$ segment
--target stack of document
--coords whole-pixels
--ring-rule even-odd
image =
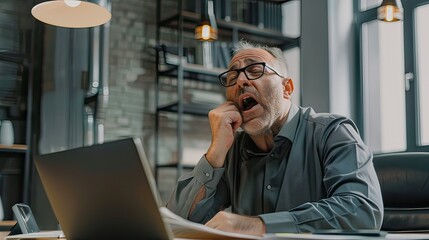
[[[61,230],[57,230],[59,231],[45,231],[30,233],[24,234],[20,234],[8,236],[4,239],[6,240],[25,239],[54,239],[65,238],[65,236]]]
[[[174,238],[199,239],[262,239],[262,237],[244,234],[226,232],[224,231],[214,229],[201,224],[191,222],[178,216],[165,207],[161,207],[160,209],[164,222],[170,225],[173,232]]]

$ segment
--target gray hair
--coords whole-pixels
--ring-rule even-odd
[[[274,47],[269,47],[265,45],[256,44],[252,44],[244,40],[240,40],[239,42],[234,44],[233,50],[232,57],[242,50],[249,49],[262,49],[266,51],[272,55],[282,66],[283,64],[287,73],[288,71],[288,67],[287,62],[282,50],[280,48]]]

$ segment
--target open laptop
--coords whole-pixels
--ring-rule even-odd
[[[112,142],[43,155],[35,156],[35,164],[54,212],[65,235],[68,240],[79,239],[172,239],[171,229],[163,222],[159,209],[159,202],[154,180],[140,140],[130,138]]]

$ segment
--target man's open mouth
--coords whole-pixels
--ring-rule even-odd
[[[247,97],[242,100],[243,111],[245,111],[249,110],[258,104],[258,102],[251,97]]]

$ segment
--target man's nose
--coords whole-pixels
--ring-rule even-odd
[[[248,83],[249,81],[247,77],[244,72],[245,71],[241,72],[240,72],[237,78],[237,85],[241,87],[246,86],[250,83]]]

